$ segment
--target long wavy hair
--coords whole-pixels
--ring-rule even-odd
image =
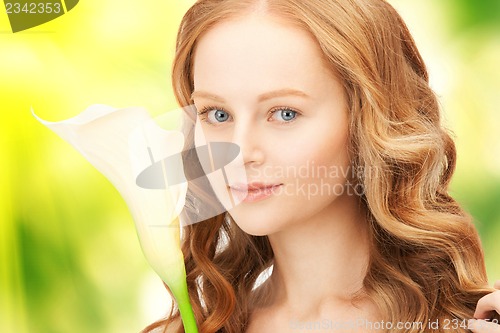
[[[229,18],[240,17],[255,9],[286,20],[310,33],[319,44],[325,60],[343,83],[349,106],[349,139],[352,163],[360,173],[358,181],[365,188],[361,200],[366,208],[370,242],[370,256],[368,269],[363,284],[366,294],[377,306],[385,321],[394,322],[421,322],[424,326],[390,331],[395,332],[443,332],[447,329],[442,325],[437,329],[426,327],[428,321],[464,320],[472,317],[478,299],[489,292],[481,243],[471,218],[447,192],[456,162],[456,150],[453,140],[442,124],[437,98],[429,86],[428,74],[421,56],[403,20],[390,4],[382,0],[198,0],[185,15],[179,28],[172,77],[176,98],[181,106],[192,105],[191,94],[193,90],[193,57],[197,43],[211,27]],[[189,292],[200,332],[242,333],[247,329],[252,308],[266,303],[269,294],[267,281],[257,286],[256,282],[260,274],[273,265],[273,251],[266,236],[251,236],[242,231],[226,213],[183,228],[182,249],[184,254]],[[147,327],[143,333],[162,326],[170,332],[184,332],[175,302],[168,317]],[[187,113],[188,148],[192,147],[194,114]],[[464,327],[453,327],[455,332],[468,332]]]

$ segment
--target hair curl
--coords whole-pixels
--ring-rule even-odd
[[[182,107],[192,104],[190,97],[193,90],[192,66],[194,50],[203,33],[222,20],[242,15],[256,9],[287,20],[309,32],[317,41],[327,62],[343,83],[350,110],[350,147],[354,165],[363,172],[359,180],[364,189],[362,200],[366,208],[370,232],[370,262],[363,286],[388,322],[426,322],[430,320],[471,319],[478,299],[489,292],[483,255],[478,235],[471,218],[448,193],[448,186],[455,168],[456,152],[454,142],[442,125],[437,98],[429,86],[426,67],[404,22],[391,5],[382,0],[199,0],[184,15],[178,34],[172,80],[176,98]],[[238,333],[245,331],[253,307],[266,303],[266,283],[254,289],[258,276],[273,264],[273,251],[266,236],[252,236],[245,233],[225,214],[183,228],[182,250],[184,254],[189,292],[200,332],[207,333],[221,332]],[[183,332],[178,311],[173,303],[172,311],[166,319],[150,325],[144,331],[176,324],[175,332]],[[194,115],[190,115],[187,148],[192,147]],[[396,332],[443,332],[443,326],[436,330],[422,329],[392,330]],[[455,332],[467,332],[464,328],[458,327]]]

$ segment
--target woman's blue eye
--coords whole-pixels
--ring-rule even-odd
[[[226,111],[219,110],[215,110],[214,115],[215,120],[221,123],[229,119],[229,113],[228,115]]]
[[[278,115],[280,119],[286,122],[289,122],[295,119],[297,115],[297,112],[289,109],[279,109],[273,113],[273,118],[275,118],[275,115]]]
[[[229,118],[229,114],[226,112],[222,110],[214,110],[210,112],[209,113],[209,118],[213,117],[214,118],[209,120],[214,120],[217,122],[224,122]]]

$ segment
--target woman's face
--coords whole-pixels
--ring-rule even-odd
[[[245,232],[254,235],[268,235],[299,223],[303,223],[326,216],[346,200],[355,200],[354,189],[346,185],[349,170],[348,143],[348,110],[341,83],[323,62],[319,47],[313,38],[304,31],[267,15],[252,14],[245,17],[220,23],[207,32],[200,40],[194,56],[194,91],[192,97],[198,113],[197,138],[201,129],[207,141],[223,141],[237,143],[241,148],[248,184],[232,184],[230,191],[237,198],[242,199],[249,190],[245,200],[228,211],[236,222]]]

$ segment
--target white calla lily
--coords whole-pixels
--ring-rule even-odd
[[[197,332],[196,323],[187,293],[186,276],[183,255],[180,246],[180,229],[179,216],[186,201],[187,182],[183,181],[169,186],[167,174],[177,173],[174,178],[184,178],[182,162],[180,158],[184,143],[184,135],[179,131],[165,131],[156,124],[145,109],[136,107],[132,108],[118,109],[103,105],[95,105],[90,107],[76,117],[61,122],[48,122],[33,114],[42,123],[72,145],[99,171],[112,183],[124,198],[132,214],[143,251],[149,263],[171,290],[178,304],[185,330],[189,333]],[[154,165],[163,177],[149,180],[158,184],[153,188],[143,188],[137,184],[139,173]],[[168,156],[179,156],[178,160],[170,161],[168,166],[165,161]]]

